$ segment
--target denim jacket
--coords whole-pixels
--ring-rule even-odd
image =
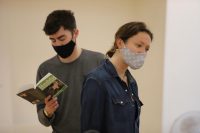
[[[111,62],[107,58],[102,64],[93,71],[87,75],[86,79],[85,79],[81,96],[81,132],[83,133],[89,130],[94,130],[100,133],[139,133],[139,119],[141,106],[143,105],[138,96],[138,89],[137,84],[134,78],[133,78],[127,69],[126,74],[128,81],[128,85],[120,79],[115,68]]]

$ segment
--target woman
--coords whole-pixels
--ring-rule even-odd
[[[89,130],[94,130],[101,133],[139,133],[139,125],[140,107],[143,105],[138,96],[138,91],[137,84],[135,80],[132,76],[128,69],[128,66],[133,69],[139,69],[143,64],[148,50],[149,50],[153,35],[143,22],[130,22],[120,27],[118,31],[116,32],[114,46],[106,54],[111,58],[105,60],[102,65],[98,67],[93,71],[87,75],[83,87],[81,101],[81,128],[82,132],[86,132]]]

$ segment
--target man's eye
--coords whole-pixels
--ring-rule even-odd
[[[61,38],[58,40],[63,41],[65,40],[65,38]]]

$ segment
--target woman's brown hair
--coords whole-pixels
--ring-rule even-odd
[[[117,48],[116,41],[119,38],[123,40],[125,44],[127,40],[131,37],[139,33],[140,32],[146,32],[150,37],[152,41],[153,39],[153,35],[149,29],[148,30],[145,24],[146,23],[140,22],[130,22],[128,23],[127,23],[121,26],[118,30],[115,35],[115,41],[113,46],[112,47],[106,54],[108,57],[112,57],[114,54]]]

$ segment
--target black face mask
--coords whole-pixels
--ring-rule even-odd
[[[53,47],[56,52],[60,57],[65,58],[69,57],[72,53],[74,49],[75,45],[75,42],[71,40],[70,42],[64,45],[60,46],[53,46]]]

